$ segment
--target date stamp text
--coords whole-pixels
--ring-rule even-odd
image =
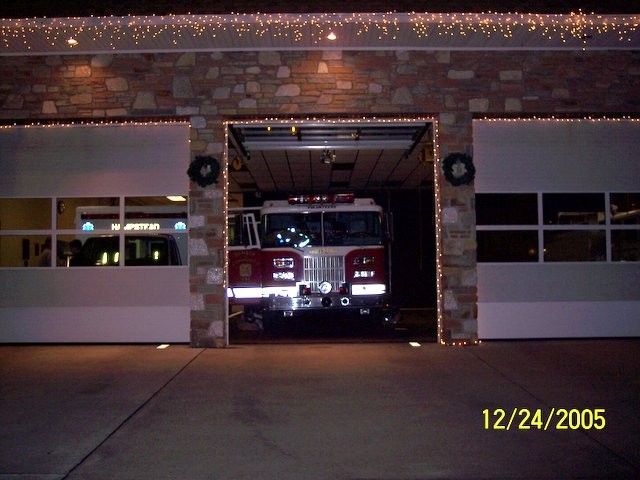
[[[541,430],[602,430],[606,427],[605,408],[578,409],[574,408],[569,409],[565,408],[536,409],[520,408],[515,407],[511,409],[496,408],[482,410],[484,430],[530,430],[534,429]]]

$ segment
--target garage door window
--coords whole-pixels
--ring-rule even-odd
[[[478,261],[483,262],[538,262],[538,232],[530,230],[522,230],[486,231],[480,230],[477,233],[478,249]]]
[[[640,193],[483,193],[476,195],[478,262],[607,262],[640,261]]]
[[[31,199],[13,198],[0,199],[0,267],[66,267],[170,266],[186,264],[188,258],[187,239],[188,210],[186,197],[180,196],[141,197],[60,197]]]
[[[612,257],[612,261],[640,261],[640,193],[612,193],[610,197],[610,206],[612,229],[611,235]]]
[[[49,255],[51,248],[52,203],[50,198],[22,198],[18,199],[2,198],[0,202],[0,267],[15,267],[36,266],[42,263],[48,265],[51,261]]]
[[[544,243],[544,262],[577,262],[606,261],[605,204],[605,193],[543,193],[542,198],[544,229],[543,233]],[[600,225],[602,229],[593,228]]]
[[[537,195],[534,193],[523,193],[495,194],[478,194],[476,197],[476,207],[477,221],[478,225],[530,225],[534,226],[538,224],[538,210]]]
[[[557,231],[544,231],[544,262],[563,262],[606,261],[606,247],[605,232],[602,230],[561,230]]]

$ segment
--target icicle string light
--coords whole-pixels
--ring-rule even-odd
[[[471,36],[489,39],[502,39],[502,47],[530,48],[533,38],[537,47],[542,49],[544,42],[575,48],[639,48],[640,15],[596,15],[579,12],[568,15],[505,13],[353,13],[189,15],[7,19],[0,20],[0,52],[11,53],[47,52],[71,48],[66,42],[70,37],[79,41],[73,48],[87,50],[127,50],[149,48],[204,48],[205,44],[211,48],[232,49],[255,48],[259,39],[261,48],[305,47],[310,48],[326,46],[328,33],[333,32],[338,40],[344,39],[343,47],[412,46],[419,48],[439,46],[444,42],[463,45]]]

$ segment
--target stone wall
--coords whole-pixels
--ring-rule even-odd
[[[446,124],[455,123],[455,113],[509,113],[546,114],[590,112],[635,112],[639,107],[636,89],[640,80],[640,54],[636,52],[514,52],[402,51],[398,52],[306,51],[262,52],[103,55],[89,56],[3,57],[0,66],[0,118],[9,120],[32,119],[196,115],[221,118],[233,115],[325,114],[442,113]]]
[[[224,147],[223,121],[239,117],[374,116],[433,116],[438,119],[438,150],[440,159],[453,152],[473,153],[472,124],[473,116],[496,115],[521,116],[631,114],[640,112],[640,53],[623,51],[565,52],[420,51],[267,51],[259,52],[130,54],[29,57],[2,57],[0,64],[0,121],[13,122],[189,117],[192,125],[191,154],[209,154],[221,158]],[[442,339],[448,343],[474,341],[477,335],[474,186],[452,187],[439,177],[442,228],[440,242],[441,288],[439,292]],[[192,325],[191,336],[193,346],[220,346],[225,344],[224,240],[224,190],[222,183],[203,189],[192,183],[190,243]]]

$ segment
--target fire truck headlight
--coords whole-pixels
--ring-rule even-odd
[[[353,261],[353,265],[369,265],[374,263],[375,261],[375,257],[373,256],[357,256],[359,257],[355,257]]]
[[[383,284],[368,284],[364,285],[352,285],[352,295],[381,295],[386,293],[386,286]]]
[[[354,278],[373,278],[375,275],[375,271],[371,270],[356,270],[354,273]]]
[[[318,287],[320,292],[323,294],[327,294],[331,292],[332,288],[332,287],[331,283],[324,281],[320,283]]]
[[[294,264],[294,259],[292,258],[274,258],[273,261],[273,266],[276,268],[293,268]]]
[[[273,279],[276,280],[294,280],[295,278],[294,272],[289,271],[287,272],[274,272],[273,275]]]

